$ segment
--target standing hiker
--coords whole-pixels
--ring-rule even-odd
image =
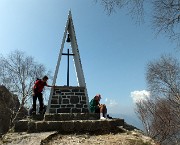
[[[100,104],[101,95],[99,94],[97,94],[90,102],[90,111],[93,113],[100,113],[100,119],[107,119],[107,109],[105,104]]]
[[[39,109],[39,113],[42,114],[43,114],[44,105],[43,101],[43,97],[42,92],[44,88],[44,86],[50,87],[54,87],[55,86],[51,86],[47,84],[48,77],[46,76],[45,76],[41,79],[37,79],[32,89],[33,91],[33,103],[32,108],[33,106],[32,110],[32,114],[36,114],[36,101],[38,97],[40,107]]]

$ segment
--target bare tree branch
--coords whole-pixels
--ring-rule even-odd
[[[36,79],[42,77],[46,71],[45,67],[41,64],[36,63],[32,57],[26,56],[23,52],[19,51],[15,51],[11,53],[10,53],[7,58],[1,57],[0,60],[2,62],[0,65],[0,70],[4,70],[2,71],[0,71],[0,79],[2,83],[2,85],[6,86],[10,91],[18,95],[22,105],[24,105],[28,97],[29,99],[32,93],[32,86]]]
[[[157,36],[159,34],[163,34],[167,37],[172,41],[176,43],[179,48],[180,46],[180,0],[95,0],[96,2],[100,1],[108,15],[110,15],[118,10],[126,8],[127,14],[129,14],[135,21],[139,23],[144,22],[144,17],[151,21],[152,23],[152,27],[155,31]]]

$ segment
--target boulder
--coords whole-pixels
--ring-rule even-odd
[[[3,134],[7,132],[9,128],[11,122],[14,117],[14,114],[18,111],[20,104],[19,100],[18,99],[17,95],[15,95],[9,92],[9,90],[4,86],[0,86],[0,134]],[[24,108],[23,108],[18,117],[18,119],[22,119],[25,115],[26,113],[27,115],[27,110]]]

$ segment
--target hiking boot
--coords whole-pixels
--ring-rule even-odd
[[[40,111],[39,110],[39,114],[44,114],[44,110]]]
[[[34,111],[30,114],[35,115],[36,115],[36,111]]]
[[[108,113],[107,118],[109,119],[113,119],[111,116],[110,117]]]

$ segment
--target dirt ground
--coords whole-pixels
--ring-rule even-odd
[[[35,133],[27,134],[29,133],[10,133],[5,136],[4,137],[0,142],[0,144],[7,145],[91,145],[140,145],[156,145],[152,139],[146,136],[145,136],[138,132],[132,131],[130,131],[125,133],[109,134],[99,135],[81,134],[75,134],[65,135],[59,134],[55,132]]]

